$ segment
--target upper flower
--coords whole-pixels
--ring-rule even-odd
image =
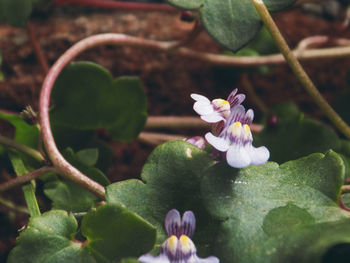
[[[195,219],[194,215],[192,211],[186,211],[181,219],[178,210],[173,209],[168,212],[165,221],[165,228],[168,234],[169,238],[162,244],[161,251],[159,255],[154,257],[150,254],[142,255],[138,260],[144,263],[219,263],[219,260],[215,257],[209,257],[205,259],[199,258],[196,254],[197,251],[195,246],[191,239],[195,229]]]
[[[254,117],[254,113],[252,109],[250,109],[245,113],[245,108],[241,105],[237,105],[231,112],[227,120],[223,129],[218,136],[215,136],[210,132],[205,135],[206,141],[219,151],[226,152],[226,158],[229,165],[236,168],[243,168],[251,164],[258,165],[265,163],[269,158],[270,154],[267,148],[263,146],[258,148],[253,147],[252,143],[253,139],[250,127]]]
[[[230,113],[235,107],[243,102],[245,98],[245,94],[236,94],[238,89],[234,89],[228,97],[227,100],[221,99],[215,99],[211,101],[204,96],[197,94],[191,94],[191,96],[195,101],[193,108],[200,116],[204,121],[211,123],[215,123],[221,121],[225,121],[229,117]]]

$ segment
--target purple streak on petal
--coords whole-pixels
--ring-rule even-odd
[[[245,109],[242,105],[238,105],[232,110],[230,115],[227,120],[226,125],[223,132],[232,124],[237,121],[242,122],[242,120],[244,120],[245,113]]]
[[[167,214],[165,220],[165,228],[167,232],[169,237],[173,235],[177,236],[178,237],[181,225],[181,221],[180,214],[176,209],[171,209]]]
[[[233,90],[229,95],[227,99],[227,100],[231,105],[231,101],[233,101],[238,90],[237,88]]]
[[[232,101],[228,101],[230,102],[230,105],[231,109],[232,109],[238,105],[239,105],[245,100],[246,96],[243,94],[237,94]]]
[[[245,115],[243,124],[251,125],[253,121],[254,117],[254,111],[251,109],[249,109],[246,113]]]
[[[192,238],[193,235],[195,230],[196,222],[195,217],[192,211],[187,211],[183,214],[182,218],[181,227],[181,234],[183,234],[189,237],[190,238]]]

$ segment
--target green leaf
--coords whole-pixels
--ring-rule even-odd
[[[248,43],[260,30],[262,23],[251,0],[222,0],[218,1],[208,0],[168,0],[169,3],[177,7],[185,9],[199,9],[201,21],[208,33],[217,41],[222,45],[231,50],[236,51],[238,50]],[[264,2],[270,11],[277,11],[285,8],[294,3],[296,0],[265,0]]]
[[[93,166],[97,163],[98,157],[99,152],[97,148],[89,148],[91,149],[86,149],[78,151],[76,154],[77,158],[84,164],[88,166]]]
[[[98,128],[106,128],[114,138],[125,141],[129,141],[136,137],[143,127],[147,118],[145,93],[138,78],[132,77],[121,77],[114,80],[108,71],[102,67],[96,64],[85,62],[78,62],[70,65],[63,71],[56,81],[52,96],[55,103],[54,108],[51,113],[52,122],[57,125],[83,130],[94,130]]]
[[[282,104],[271,111],[269,114],[275,114],[278,119],[277,125],[269,125],[268,121],[265,121],[264,128],[259,134],[255,136],[254,144],[266,146],[270,151],[271,156],[269,160],[281,163],[295,159],[317,152],[324,153],[330,149],[336,151],[340,151],[341,143],[335,131],[320,122],[304,117],[293,104]]]
[[[188,10],[191,10],[200,8],[203,3],[203,0],[168,0],[168,3],[176,7]]]
[[[86,242],[81,242],[75,239],[78,228],[77,222],[73,215],[61,210],[53,210],[45,213],[41,216],[31,218],[27,228],[22,232],[17,240],[17,245],[11,252],[8,259],[8,263],[18,262],[25,263],[74,263],[86,263],[117,262],[124,257],[138,257],[152,248],[155,238],[155,229],[148,223],[133,213],[116,204],[100,206],[97,210],[90,211],[82,220],[82,234],[87,238]]]
[[[89,210],[93,206],[98,199],[97,197],[79,185],[69,180],[63,178],[60,180],[52,180],[45,183],[44,188],[44,192],[53,202],[53,209],[62,209],[67,211],[76,212],[83,212]],[[88,166],[79,158],[78,154],[75,154],[71,149],[67,149],[63,153],[64,157],[75,167],[81,171],[86,175],[95,181],[103,185],[103,186],[107,186],[110,182],[102,172],[96,168]],[[90,148],[86,151],[89,152]],[[91,151],[89,157],[90,157]]]
[[[319,231],[344,220],[349,224],[350,220],[349,214],[339,208],[337,204],[344,175],[344,167],[341,159],[335,152],[329,152],[325,155],[316,154],[280,165],[271,162],[260,166],[251,166],[245,169],[238,170],[230,167],[224,163],[220,163],[208,169],[202,182],[202,194],[205,199],[211,214],[223,220],[221,224],[215,248],[215,254],[223,262],[321,262],[321,260],[310,260],[314,257],[320,258],[335,245],[345,239],[349,240],[350,229],[343,232],[338,229],[328,229],[327,233]],[[300,261],[292,260],[297,257]],[[334,237],[329,239],[328,235]]]
[[[0,20],[4,21],[8,23],[13,26],[21,27],[25,26],[26,23],[31,13],[32,9],[32,3],[36,2],[38,0],[0,0]]]
[[[87,237],[88,241],[86,246],[98,261],[99,262],[110,262],[112,259],[114,263],[125,257],[139,256],[148,252],[153,247],[156,237],[156,231],[154,227],[140,217],[120,206],[116,204],[108,204],[98,208],[98,209],[90,212],[83,218],[82,225],[82,234]]]
[[[165,216],[169,210],[175,208],[182,212],[186,210],[193,210],[197,217],[197,230],[195,235],[196,245],[202,247],[203,250],[208,249],[208,243],[212,241],[212,236],[206,234],[214,231],[213,227],[215,225],[212,219],[208,214],[202,202],[199,186],[204,170],[208,167],[213,164],[211,157],[205,152],[189,143],[182,141],[171,141],[157,147],[149,157],[142,171],[142,178],[143,182],[139,180],[130,180],[114,183],[106,188],[106,199],[108,203],[121,203],[130,210],[135,212],[153,224],[157,229],[157,242],[159,246],[167,237],[163,228]],[[205,228],[205,232],[201,231]]]
[[[0,118],[7,121],[12,124],[15,128],[15,133],[14,140],[20,143],[36,149],[38,146],[39,131],[37,127],[27,124],[19,115],[15,114],[9,114],[1,112],[0,114]]]
[[[64,211],[58,210],[54,210],[45,213],[41,216],[31,218],[26,229],[22,232],[17,240],[17,245],[10,253],[7,263],[15,263],[19,262],[24,263],[35,263],[39,262],[46,263],[58,262],[73,263],[95,263],[99,262],[92,257],[87,249],[79,242],[74,242],[73,239],[78,226],[74,216]]]

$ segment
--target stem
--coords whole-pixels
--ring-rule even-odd
[[[64,4],[69,3],[88,6],[93,7],[122,10],[137,11],[153,11],[174,12],[179,12],[179,9],[177,9],[173,7],[166,4],[146,3],[142,3],[124,2],[120,1],[102,0],[55,0],[55,3],[60,4]]]
[[[34,184],[30,183],[28,184],[27,184],[22,187],[26,203],[31,217],[38,216],[40,216],[40,211],[35,194]],[[9,153],[9,157],[11,161],[12,165],[17,176],[19,177],[27,173],[29,173],[28,172],[22,160],[17,153]]]
[[[35,30],[32,24],[28,21],[27,24],[26,29],[27,27],[27,33],[31,43],[33,47],[34,52],[45,74],[47,74],[49,70],[49,66],[46,58],[42,50],[35,34],[34,31]]]
[[[34,159],[40,162],[44,162],[45,159],[44,158],[42,154],[36,150],[29,147],[25,145],[19,143],[7,137],[0,135],[0,144],[20,151],[30,156]]]
[[[26,213],[24,214],[29,214],[29,212],[27,208],[25,207],[20,206],[15,204],[12,202],[1,197],[0,198],[0,204],[1,204],[12,210],[16,211],[17,212]]]
[[[150,116],[147,120],[145,127],[145,129],[165,129],[163,128],[170,129],[211,129],[211,124],[206,122],[205,122],[198,117],[188,117],[166,116]],[[250,127],[252,131],[252,132],[259,133],[263,128],[263,126],[259,124],[255,124],[253,123]]]
[[[26,183],[39,177],[43,175],[51,172],[56,173],[58,172],[56,168],[52,167],[44,166],[46,167],[43,167],[34,171],[24,174],[23,175],[12,179],[2,184],[0,184],[0,192],[2,192],[22,184]]]
[[[141,132],[138,137],[137,139],[142,142],[147,144],[154,145],[158,145],[167,141],[176,140],[181,140],[186,138],[188,136],[180,135],[173,135],[162,133],[143,132]]]
[[[275,42],[278,47],[296,76],[314,101],[321,109],[339,131],[343,133],[350,140],[350,128],[333,109],[322,96],[310,79],[297,59],[289,48],[288,45],[278,29],[264,3],[260,0],[252,0],[255,7],[260,16]]]

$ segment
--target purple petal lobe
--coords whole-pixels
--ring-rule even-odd
[[[232,101],[229,101],[230,103],[231,108],[233,108],[238,105],[239,105],[245,100],[246,96],[243,94],[237,94]]]
[[[185,235],[189,237],[190,238],[192,238],[193,234],[194,234],[196,222],[195,217],[192,211],[187,211],[183,214],[182,218],[181,229],[181,235]]]
[[[244,124],[251,125],[253,121],[254,117],[254,111],[251,109],[250,109],[246,112],[244,120]]]
[[[251,164],[251,159],[246,149],[243,147],[237,145],[233,145],[228,149],[226,157],[228,163],[231,167],[238,168],[242,168],[246,167]]]
[[[245,114],[245,109],[242,105],[238,105],[231,111],[230,115],[227,120],[227,126],[228,126],[233,123],[239,121],[237,122],[242,122],[244,120]]]
[[[237,88],[233,90],[229,95],[227,99],[227,101],[229,101],[231,105],[232,100],[233,101],[238,90]]]
[[[181,224],[181,220],[180,213],[175,209],[171,209],[167,214],[165,220],[165,228],[168,234],[168,236],[173,236],[171,235],[179,236]]]

